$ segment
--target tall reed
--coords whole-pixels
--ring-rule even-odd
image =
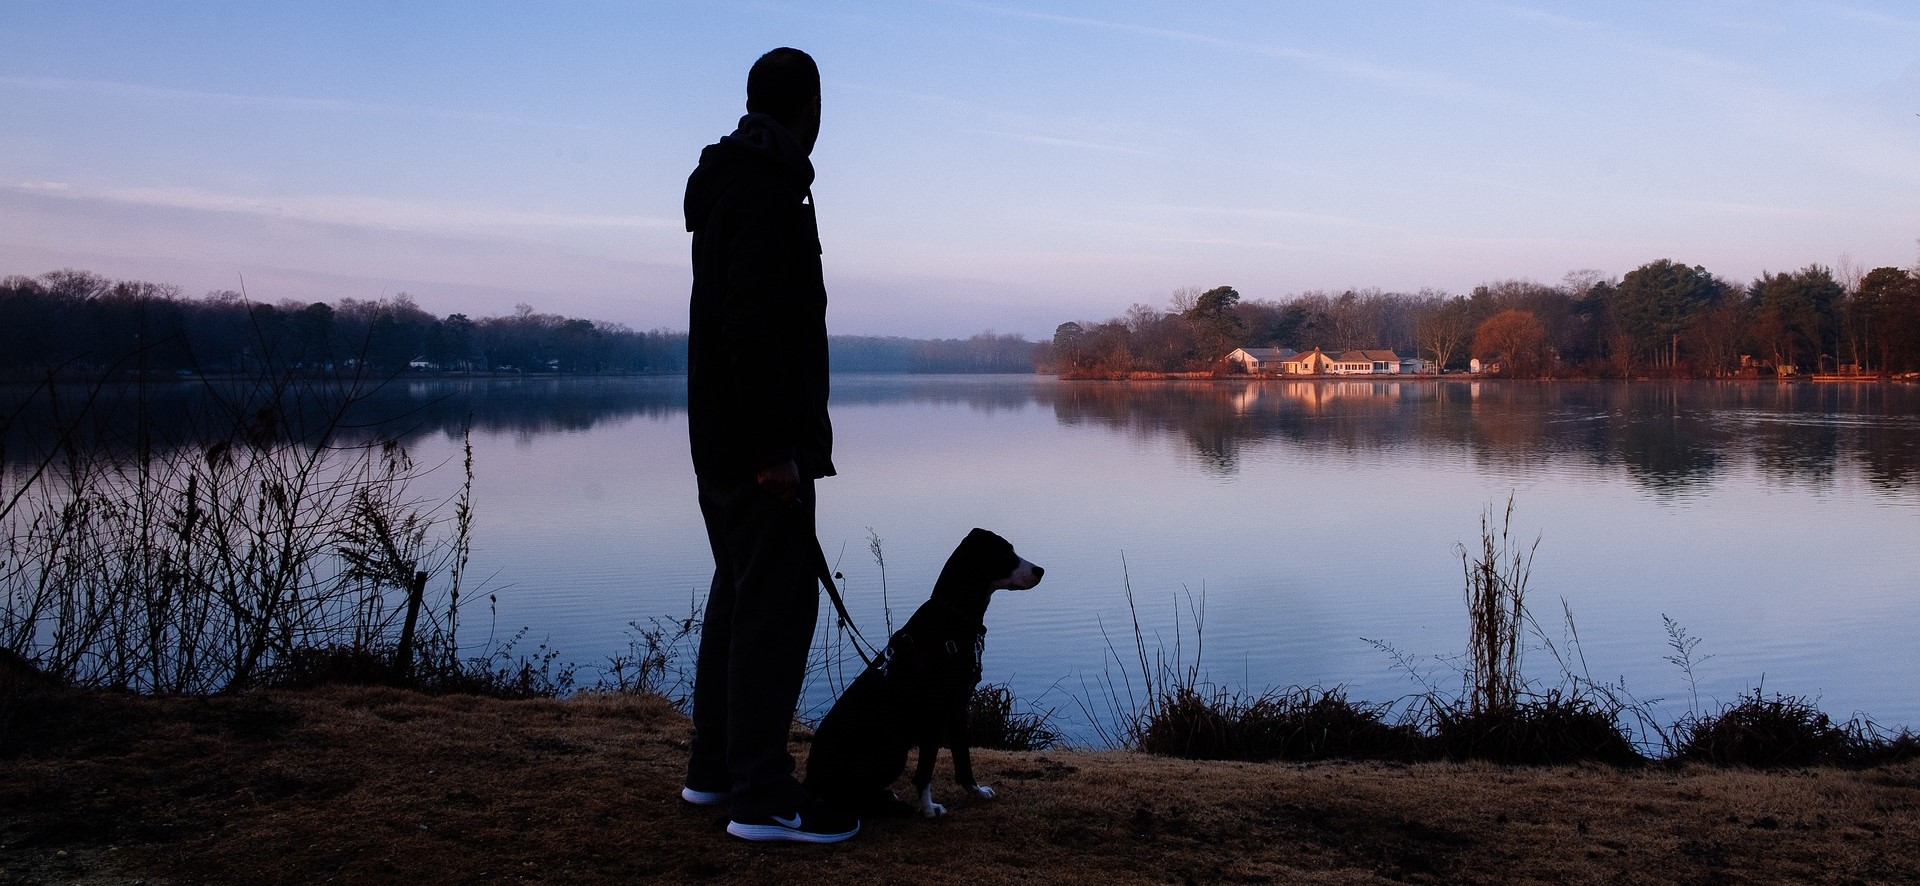
[[[1498,531],[1491,526],[1492,508],[1482,512],[1479,549],[1477,553],[1460,544],[1469,626],[1468,708],[1475,713],[1510,711],[1517,705],[1523,685],[1521,670],[1523,652],[1522,635],[1527,619],[1525,597],[1531,573],[1532,560],[1540,538],[1524,548],[1514,542],[1511,534],[1514,499],[1510,494]]]
[[[18,428],[16,411],[0,435],[17,443],[0,492],[0,645],[18,651],[50,675],[75,685],[165,693],[211,692],[249,685],[317,648],[391,654],[399,644],[409,596],[432,594],[433,604],[415,607],[422,668],[446,662],[454,653],[458,596],[471,524],[471,451],[466,484],[452,502],[452,519],[408,491],[422,471],[396,439],[368,433],[363,407],[384,382],[381,378],[274,368],[234,383],[207,381],[188,421],[190,439],[161,439],[149,407],[152,382],[142,377],[125,386],[97,382],[76,404],[60,400],[67,388],[53,378],[29,394],[51,400],[52,427]]]

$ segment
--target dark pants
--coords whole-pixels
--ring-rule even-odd
[[[796,497],[783,503],[751,481],[723,482],[699,478],[699,499],[715,563],[696,667],[692,710],[694,733],[686,784],[700,791],[732,790],[731,813],[736,820],[792,812],[805,795],[792,776],[795,765],[787,746],[819,607],[813,483],[803,483]]]

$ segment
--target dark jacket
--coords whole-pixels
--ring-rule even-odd
[[[810,187],[814,172],[805,150],[791,133],[771,117],[752,112],[741,119],[738,130],[703,150],[698,167],[689,178],[684,204],[687,229],[693,233],[688,382],[690,439],[696,474],[711,479],[749,478],[761,469],[792,458],[804,478],[833,476],[825,313],[827,304]]]

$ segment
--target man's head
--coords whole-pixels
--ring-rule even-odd
[[[793,133],[810,153],[818,136],[821,112],[819,72],[813,59],[804,51],[783,47],[768,52],[759,58],[749,71],[746,110],[772,116]]]

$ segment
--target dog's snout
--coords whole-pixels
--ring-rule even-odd
[[[1044,576],[1045,571],[1043,567],[1036,565],[1033,568],[1033,574],[1036,580]]]

